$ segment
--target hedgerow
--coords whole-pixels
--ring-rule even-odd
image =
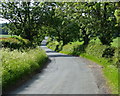
[[[22,37],[15,36],[14,37],[2,38],[0,38],[0,42],[2,47],[6,48],[10,48],[11,50],[18,49],[18,50],[21,49],[25,49],[31,47],[32,47],[32,45],[30,41],[26,39],[20,38]]]

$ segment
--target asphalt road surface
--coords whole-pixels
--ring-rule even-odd
[[[46,40],[43,40],[42,45],[41,47],[45,50],[51,61],[47,66],[42,72],[37,74],[38,75],[33,76],[33,78],[20,87],[15,90],[16,91],[11,92],[11,94],[105,94],[104,92],[102,93],[98,87],[97,82],[92,70],[91,69],[84,61],[83,58],[72,56],[66,55],[52,51],[52,50],[46,47]]]

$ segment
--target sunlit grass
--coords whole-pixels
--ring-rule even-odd
[[[8,49],[4,49],[0,50],[0,52],[2,55],[1,59],[2,63],[2,69],[1,67],[2,73],[2,84],[3,88],[9,87],[7,86],[10,85],[14,84],[17,80],[18,80],[24,76],[28,74],[29,74],[37,69],[42,67],[47,58],[47,56],[43,50],[39,48],[34,48],[36,49],[30,49],[26,51],[22,52],[17,50],[11,51]]]
[[[90,54],[85,53],[83,54],[79,55],[85,58],[89,59],[97,63],[97,64],[101,64],[99,65],[103,66],[103,72],[107,80],[107,84],[109,85],[111,90],[112,90],[112,94],[118,94],[118,69],[114,66],[109,63],[108,60],[107,60],[103,58],[98,58],[95,56],[90,55]]]

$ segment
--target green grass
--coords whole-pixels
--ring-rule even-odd
[[[4,49],[0,50],[0,53],[2,53],[1,62],[2,60],[2,67],[0,67],[0,68],[2,71],[2,83],[3,89],[4,89],[10,86],[15,83],[16,83],[16,81],[20,79],[24,76],[30,74],[34,71],[42,67],[44,63],[47,59],[47,56],[43,50],[39,48],[34,48],[36,49],[30,49],[26,51],[22,52],[17,50],[11,51],[8,49]]]

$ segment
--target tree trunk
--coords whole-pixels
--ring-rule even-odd
[[[90,40],[88,37],[88,35],[85,35],[87,36],[83,37],[84,42],[83,45],[88,45]]]
[[[84,41],[83,45],[88,45],[90,40],[89,37],[88,33],[87,35],[86,32],[86,31],[83,27],[82,32],[83,36],[84,34],[83,41]]]
[[[68,42],[68,41],[64,39],[63,42],[63,46],[67,44]]]

